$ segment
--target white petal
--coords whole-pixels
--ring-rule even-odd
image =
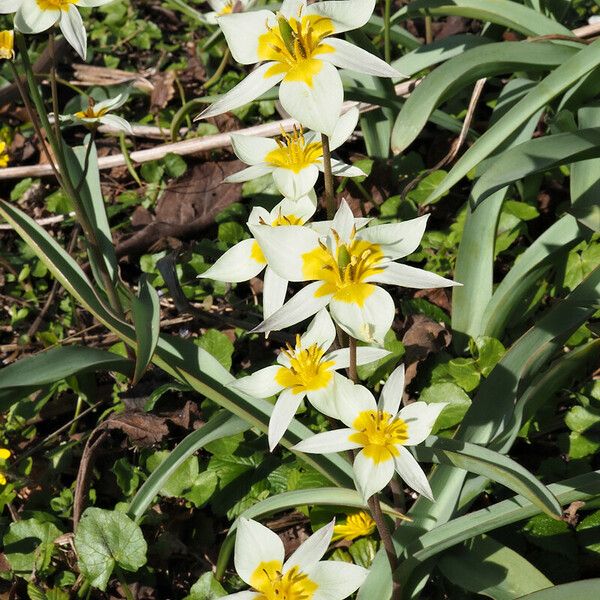
[[[222,600],[260,600],[261,594],[248,590],[247,590],[225,596],[220,599]]]
[[[263,163],[253,165],[236,173],[227,176],[223,181],[229,183],[239,183],[253,180],[268,174],[272,172],[272,167]]]
[[[280,9],[281,14],[287,18],[293,17],[297,18],[301,9],[302,11],[306,6],[306,0],[284,0]]]
[[[394,259],[402,258],[412,253],[418,248],[424,233],[429,215],[425,215],[420,217],[399,223],[374,226],[361,230],[358,237],[379,245],[381,246],[384,253],[387,257]]]
[[[319,586],[310,600],[338,600],[346,598],[358,589],[364,582],[369,572],[368,570],[360,566],[340,561],[334,561],[328,560],[319,563],[306,574]]]
[[[331,224],[331,229],[335,230],[344,243],[349,243],[355,224],[355,219],[351,209],[345,200],[342,200]]]
[[[79,0],[75,3],[79,6],[87,7],[91,8],[101,6],[109,3],[115,0]]]
[[[93,106],[96,112],[104,109],[108,111],[112,111],[117,109],[124,105],[128,99],[128,95],[121,93],[113,98],[109,98],[105,100],[98,102]]]
[[[123,118],[116,115],[107,114],[99,118],[99,122],[108,126],[114,129],[133,135],[133,130],[130,124]]]
[[[381,391],[379,405],[380,410],[386,412],[394,417],[397,415],[401,402],[403,396],[405,371],[404,364],[400,364],[389,376]]]
[[[0,0],[0,14],[8,14],[16,12],[20,7],[22,3],[22,0]]]
[[[374,282],[401,286],[410,288],[427,289],[463,285],[459,283],[442,277],[436,274],[417,268],[402,264],[392,262],[387,264],[382,272],[369,278],[369,282]]]
[[[316,165],[310,165],[302,169],[297,173],[290,169],[279,167],[274,169],[273,176],[276,185],[280,193],[284,196],[291,199],[298,199],[308,194],[314,187],[318,179],[319,169]]]
[[[252,256],[254,247],[259,244],[253,239],[247,239],[235,245],[226,252],[206,271],[198,276],[201,278],[210,278],[218,281],[235,283],[246,281],[258,275],[265,267],[267,263],[258,261]]]
[[[306,319],[317,312],[329,302],[330,296],[318,296],[314,295],[321,286],[321,282],[313,282],[305,287],[296,294],[281,308],[251,331],[254,332],[265,332],[281,330]]]
[[[259,206],[254,206],[251,211],[247,223],[250,224],[257,224],[261,223],[261,220],[268,224],[271,220],[269,212],[263,207]]]
[[[337,70],[331,63],[322,62],[322,67],[319,73],[312,78],[312,87],[301,81],[282,81],[280,88],[279,97],[283,108],[294,118],[308,128],[329,135],[333,132],[341,111],[343,100],[343,88],[340,76]]]
[[[434,500],[432,491],[426,476],[424,472],[408,449],[401,446],[396,446],[400,454],[394,458],[395,468],[396,471],[407,485],[430,500]]]
[[[356,128],[359,117],[359,111],[357,107],[353,107],[345,113],[340,116],[336,124],[330,140],[330,149],[334,150],[343,145],[350,137]]]
[[[316,197],[313,190],[313,193],[303,196],[297,199],[285,198],[273,208],[266,222],[269,223],[275,221],[280,215],[287,216],[292,216],[301,220],[304,225],[307,221],[312,217],[316,211],[317,204]]]
[[[261,137],[236,134],[231,133],[230,138],[233,149],[238,158],[248,165],[254,165],[265,162],[265,155],[279,147],[274,139]]]
[[[203,119],[222,114],[229,111],[239,108],[254,100],[279,83],[283,79],[283,74],[279,74],[271,76],[266,76],[268,70],[276,63],[270,62],[260,66],[253,71],[243,80],[213,104],[201,113],[196,119]]]
[[[328,38],[326,44],[332,46],[336,51],[332,53],[323,54],[322,58],[330,62],[339,68],[350,70],[379,77],[394,78],[400,78],[405,77],[390,65],[376,56],[342,39],[334,38]]]
[[[259,37],[268,31],[267,24],[273,26],[276,22],[276,17],[270,10],[260,10],[243,13],[236,13],[224,15],[216,19],[225,37],[233,58],[239,63],[244,65],[255,64],[261,60],[258,55]]]
[[[375,0],[347,0],[343,1],[327,1],[315,3],[308,7],[306,14],[310,14],[323,16],[331,20],[334,28],[334,32],[338,33],[359,28],[366,24],[370,18],[375,7]]]
[[[365,387],[361,385],[355,385],[348,379],[338,374],[335,380],[335,402],[339,419],[348,427],[352,427],[357,417],[363,412],[368,411],[377,410],[377,405],[375,399],[370,391]]]
[[[335,523],[335,519],[317,531],[298,547],[296,551],[290,556],[284,565],[283,569],[283,573],[296,566],[303,572],[310,570],[317,564],[327,551],[333,534],[333,528]]]
[[[291,389],[284,389],[279,396],[274,407],[269,423],[268,434],[269,447],[272,452],[287,430],[305,395],[304,393],[295,394]]]
[[[331,159],[332,172],[335,176],[342,177],[352,177],[367,176],[360,168],[344,163],[344,162],[334,158]]]
[[[288,284],[287,280],[282,278],[271,268],[267,266],[264,277],[263,290],[263,316],[266,319],[284,305]]]
[[[305,281],[306,277],[303,270],[304,262],[302,255],[319,247],[318,235],[308,227],[298,226],[272,227],[267,225],[255,225],[249,224],[249,228],[259,244],[269,264],[280,276],[285,278],[289,281]]]
[[[438,417],[447,404],[443,402],[427,403],[420,401],[411,403],[400,411],[399,416],[408,426],[408,438],[404,444],[410,446],[420,444],[430,435],[433,428]]]
[[[23,0],[22,4],[15,16],[14,24],[16,29],[23,33],[30,34],[39,33],[48,29],[56,23],[61,17],[61,10],[41,10],[35,0]]]
[[[325,415],[338,420],[337,409],[335,401],[335,391],[334,382],[332,379],[329,384],[324,388],[317,390],[307,391],[307,398],[312,405],[320,412]]]
[[[309,325],[306,332],[301,336],[301,344],[302,348],[307,348],[312,345],[316,344],[326,351],[332,345],[336,337],[336,333],[335,326],[327,310],[324,308],[319,311]]]
[[[261,562],[279,561],[283,564],[284,556],[284,546],[278,535],[256,521],[240,517],[237,528],[234,559],[235,567],[238,574],[249,585],[251,577]]]
[[[72,5],[66,10],[62,10],[59,25],[64,36],[67,41],[76,51],[83,60],[86,61],[87,45],[87,33],[80,14],[76,7]]]
[[[374,494],[385,488],[392,478],[394,473],[394,461],[391,453],[389,459],[379,462],[375,462],[365,454],[365,450],[361,450],[356,456],[353,465],[356,487],[366,501]]]
[[[284,387],[276,381],[276,376],[282,367],[275,365],[260,370],[249,376],[244,377],[232,382],[231,387],[251,396],[258,398],[267,398],[280,392]]]
[[[349,437],[356,432],[352,429],[347,429],[340,429],[317,434],[298,443],[291,448],[300,452],[309,453],[326,454],[361,448],[356,442],[350,441]]]
[[[331,316],[340,327],[350,335],[364,342],[382,344],[385,336],[391,327],[395,313],[394,303],[389,293],[380,287],[374,286],[372,293],[366,298],[362,304],[337,300],[334,295],[331,301],[330,306]]]
[[[357,349],[357,365],[362,365],[377,361],[389,355],[390,351],[380,348],[359,346]],[[327,355],[323,360],[332,360],[336,363],[335,368],[336,370],[349,368],[350,364],[350,353],[349,348],[342,348],[334,351]]]

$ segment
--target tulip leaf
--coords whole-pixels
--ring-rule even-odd
[[[160,302],[157,292],[148,282],[146,276],[140,277],[138,296],[132,299],[132,311],[136,337],[137,349],[135,370],[132,385],[136,384],[141,378],[150,363],[158,343],[160,330]]]
[[[520,597],[516,600],[564,600],[589,599],[598,597],[600,594],[600,578],[586,580],[567,583],[534,592]]]

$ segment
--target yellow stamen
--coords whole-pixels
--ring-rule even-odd
[[[58,10],[69,11],[70,5],[75,4],[79,1],[77,0],[36,0],[38,5],[41,10]]]
[[[10,60],[14,59],[15,54],[14,51],[14,31],[10,30],[4,30],[0,32],[0,59],[5,59]]]
[[[355,303],[363,307],[365,300],[375,291],[375,286],[367,282],[368,278],[383,271],[381,266],[384,256],[380,246],[354,237],[355,231],[348,244],[344,244],[337,233],[332,229],[332,236],[336,246],[333,252],[324,244],[307,253],[303,254],[303,274],[306,280],[322,281],[323,285],[316,292],[316,297],[332,294],[336,300],[349,303]]]
[[[306,219],[296,216],[292,214],[283,215],[280,210],[278,216],[272,221],[271,226],[282,226],[303,225]]]
[[[289,169],[296,173],[300,172],[304,168],[311,165],[316,164],[323,155],[323,147],[320,141],[311,142],[307,144],[305,140],[302,128],[298,128],[294,127],[293,133],[289,134],[282,129],[282,137],[276,140],[279,147],[266,155],[265,162],[273,166]]]
[[[227,0],[227,1],[223,7],[218,13],[219,17],[220,16],[234,12],[234,4],[233,0]]]
[[[352,541],[357,538],[369,535],[373,533],[376,527],[376,523],[368,513],[364,511],[359,512],[348,516],[345,523],[336,524],[334,527],[334,534],[332,538],[332,541],[343,539],[348,541]]]
[[[88,107],[83,111],[78,111],[75,116],[82,119],[96,119],[101,117],[108,113],[108,108],[95,109],[95,101],[90,96],[88,99]]]
[[[255,600],[311,600],[318,587],[318,585],[302,572],[298,566],[294,566],[284,574],[282,572],[282,563],[279,561],[261,562],[252,575],[250,581],[251,585],[259,594]]]
[[[408,425],[401,419],[394,419],[389,413],[378,410],[367,410],[360,413],[351,426],[357,431],[349,436],[349,440],[361,445],[364,449],[364,453],[376,463],[384,462],[392,459],[399,454],[396,445],[405,443],[408,439]]]
[[[300,345],[300,336],[297,336],[295,349],[289,344],[282,351],[290,360],[290,367],[280,367],[275,378],[277,382],[285,388],[291,388],[295,394],[324,388],[332,381],[334,361],[322,361],[325,351],[319,345],[313,344],[303,350]]]
[[[316,57],[322,54],[334,52],[334,48],[322,41],[335,31],[331,19],[315,15],[292,17],[288,19],[279,14],[277,18],[277,26],[268,28],[268,32],[260,36],[258,47],[258,55],[261,60],[277,62],[265,74],[266,78],[283,73],[285,81],[304,81],[310,88],[313,84],[313,77],[321,71],[324,62]]]

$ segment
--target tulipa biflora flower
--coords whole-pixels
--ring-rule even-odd
[[[375,0],[351,0],[318,2],[307,6],[306,0],[285,0],[277,14],[267,10],[260,10],[222,16],[217,18],[235,61],[247,65],[263,62],[240,83],[200,115],[204,118],[221,114],[247,104],[281,82],[279,98],[284,109],[307,128],[332,136],[343,102],[343,86],[337,67],[383,77],[402,77],[399,73],[384,61],[344,40],[330,36],[361,27],[368,21],[375,7]]]
[[[284,562],[285,557],[283,543],[277,535],[266,527],[255,521],[241,517],[237,528],[234,559],[236,571],[243,581],[253,589],[226,596],[223,600],[343,600],[359,588],[367,577],[368,570],[360,566],[339,561],[321,561],[330,543],[334,526],[333,521],[312,535]]]
[[[257,276],[264,270],[265,272],[263,290],[263,313],[266,318],[281,307],[284,303],[288,282],[269,267],[258,242],[252,238],[240,242],[232,247],[224,254],[206,271],[197,278],[207,278],[230,283],[237,283],[245,281]],[[314,195],[301,197],[296,201],[285,198],[273,208],[271,212],[261,207],[254,207],[250,214],[248,224],[264,224],[271,227],[302,226],[312,217],[316,210],[316,199]]]
[[[277,139],[231,134],[232,146],[237,156],[250,167],[227,177],[226,182],[244,182],[271,173],[278,190],[286,197],[295,199],[308,194],[317,182],[319,171],[324,171],[323,158],[323,147],[319,133],[312,131],[304,132],[301,126],[296,128],[289,134],[283,131],[281,137]],[[358,122],[359,112],[357,108],[353,108],[340,117],[333,132],[330,144],[332,150],[341,146],[352,134]],[[331,159],[333,175],[350,177],[363,176],[366,174],[360,169],[335,159]]]
[[[15,55],[14,48],[14,30],[4,30],[0,32],[0,59],[13,60]]]
[[[204,17],[209,24],[216,24],[218,17],[229,14],[243,12],[251,8],[254,3],[255,5],[255,0],[207,0],[212,10],[204,15]]]
[[[0,448],[0,461],[4,461],[8,459],[11,455],[11,451],[5,448]],[[5,485],[7,481],[5,475],[0,470],[0,485]]]
[[[334,380],[338,370],[348,368],[350,361],[349,349],[345,348],[327,352],[336,338],[335,327],[326,309],[322,309],[317,314],[304,334],[296,337],[296,342],[294,346],[290,344],[282,350],[277,359],[278,364],[258,371],[250,376],[239,379],[231,386],[241,391],[257,398],[265,398],[279,394],[270,419],[268,435],[270,449],[273,450],[287,429],[305,396],[320,412],[332,417],[338,417],[334,404]],[[380,359],[390,354],[387,350],[370,347],[358,347],[357,352],[357,365],[363,365]]]
[[[347,379],[336,380],[335,401],[339,418],[348,428],[321,433],[302,441],[292,448],[305,453],[329,453],[350,450],[360,450],[355,456],[353,467],[356,486],[365,501],[387,485],[396,471],[409,487],[433,501],[432,492],[424,472],[406,446],[413,446],[422,442],[429,436],[437,418],[447,404],[415,402],[399,410],[404,386],[404,365],[400,365],[390,376],[383,388],[378,405],[369,390],[361,385],[355,385]]]
[[[5,168],[8,166],[10,159],[10,155],[8,151],[8,146],[5,141],[0,140],[0,168]]]
[[[369,343],[381,343],[392,324],[395,312],[394,302],[390,294],[376,284],[387,284],[412,288],[433,288],[459,285],[452,281],[430,272],[394,262],[416,251],[424,232],[427,220],[425,216],[399,223],[360,228],[366,221],[355,219],[347,203],[343,200],[332,222],[327,223],[328,232],[323,236],[318,230],[324,228],[317,223],[310,227],[270,228],[260,224],[249,226],[260,246],[271,268],[281,276],[286,276],[289,281],[311,281],[277,311],[259,325],[254,331],[280,330],[306,319],[328,304],[335,322],[351,336]]]
[[[87,42],[87,36],[85,28],[77,7],[97,7],[106,4],[114,0],[0,0],[0,14],[10,14],[15,13],[15,28],[24,34],[35,34],[40,33],[58,24],[66,40],[76,51],[82,59],[86,60]]]
[[[361,511],[356,513],[349,515],[344,523],[339,523],[334,526],[332,541],[343,540],[348,541],[352,541],[360,537],[371,535],[375,530],[376,524],[372,517],[365,511]]]
[[[109,113],[111,111],[121,107],[127,100],[127,95],[120,94],[114,98],[101,101],[96,103],[90,96],[88,106],[85,110],[79,111],[71,115],[61,115],[59,118],[61,122],[83,125],[91,129],[95,128],[102,124],[127,133],[134,134],[131,125],[123,118]]]

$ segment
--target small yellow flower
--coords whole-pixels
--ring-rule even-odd
[[[0,32],[0,59],[5,59],[10,60],[14,59],[14,32],[11,30],[4,30]]]
[[[8,459],[11,455],[11,454],[10,450],[4,448],[0,448],[0,460],[4,461]],[[0,485],[5,485],[7,481],[5,476],[1,471],[0,473]]]
[[[335,525],[332,541],[342,540],[351,541],[355,540],[357,538],[370,535],[375,531],[376,526],[375,522],[368,513],[363,511],[347,516],[346,522]]]
[[[6,142],[0,140],[0,168],[6,168],[8,165],[10,158],[8,151],[8,147],[6,143]]]

